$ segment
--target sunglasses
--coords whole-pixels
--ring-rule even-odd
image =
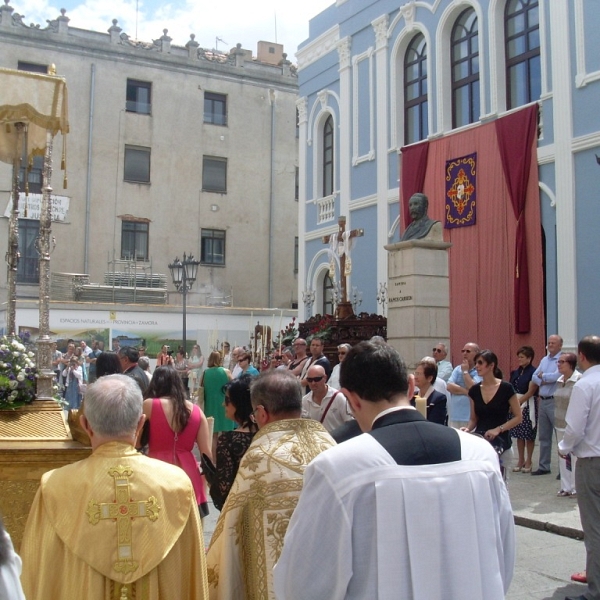
[[[241,363],[250,360],[246,358],[242,358],[244,359],[240,359],[239,358],[238,363]]]
[[[274,356],[274,358],[273,356],[274,360],[282,360],[282,357],[280,356]]]
[[[558,359],[557,364],[563,364],[569,362],[565,360],[559,360]]]
[[[434,348],[432,349],[433,353],[440,353],[443,351],[440,349]]]
[[[346,352],[338,352],[338,355],[340,356],[344,356],[348,353]]]
[[[487,363],[482,360],[477,360],[475,364],[480,365],[486,365]]]
[[[465,353],[470,353],[473,351],[469,349],[463,349],[462,352]]]
[[[308,377],[306,378],[307,382],[312,383],[320,382],[320,381],[324,379],[324,376],[320,376],[318,377]]]

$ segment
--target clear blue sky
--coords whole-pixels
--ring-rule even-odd
[[[335,2],[335,0],[302,0],[298,3],[287,0],[257,0],[253,2],[246,0],[182,0],[167,2],[160,0],[137,0],[137,38],[146,42],[159,38],[166,27],[175,45],[184,45],[189,39],[190,33],[194,33],[201,46],[214,49],[217,37],[225,41],[217,43],[220,50],[228,50],[238,42],[255,53],[257,42],[261,40],[281,43],[293,62],[297,46],[308,37],[308,20]],[[78,28],[105,31],[111,26],[112,19],[116,18],[124,32],[136,38],[136,0],[11,0],[10,4],[17,13],[24,15],[26,24],[33,22],[45,27],[47,19],[55,19],[60,13],[61,8],[67,9],[70,25]]]

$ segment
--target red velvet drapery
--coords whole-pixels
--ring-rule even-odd
[[[410,154],[410,148],[402,149],[402,215],[406,215],[408,199],[413,192],[422,191],[429,197],[429,217],[444,222],[445,186],[444,172],[446,161],[477,152],[477,222],[475,226],[444,230],[444,240],[452,243],[450,254],[450,324],[452,364],[459,364],[462,344],[471,341],[495,351],[499,356],[501,368],[507,373],[509,369],[516,368],[515,353],[522,344],[533,345],[538,360],[543,355],[545,334],[543,295],[541,224],[535,134],[532,139],[523,129],[512,129],[511,136],[519,149],[528,144],[530,153],[529,168],[524,164],[521,179],[525,187],[525,202],[520,204],[520,226],[523,230],[518,247],[518,226],[499,148],[496,124],[492,122],[474,127],[429,142],[427,154],[420,167],[425,163],[425,177],[422,188],[406,191],[404,179],[413,180],[416,165],[405,157]],[[529,312],[521,306],[516,311],[515,298],[524,298],[524,286],[529,291]],[[519,290],[515,289],[515,267],[518,249],[519,253]],[[530,318],[529,332],[523,332],[523,319]]]
[[[429,142],[424,142],[413,145],[403,148],[401,152],[402,170],[401,203],[404,207],[402,218],[404,229],[412,222],[408,210],[409,199],[414,194],[418,192],[423,192],[423,187],[426,173]]]
[[[517,221],[514,284],[515,322],[516,333],[527,333],[530,329],[530,310],[529,277],[526,237],[526,231],[524,215],[533,143],[536,139],[538,107],[534,105],[497,120],[495,124],[499,150],[507,186],[515,217]]]

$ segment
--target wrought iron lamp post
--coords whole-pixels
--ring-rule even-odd
[[[197,272],[200,261],[194,260],[193,255],[188,256],[184,253],[182,262],[178,257],[168,266],[171,272],[173,283],[178,292],[182,293],[183,297],[183,343],[184,353],[187,353],[186,341],[187,311],[187,292],[192,288],[197,276]]]

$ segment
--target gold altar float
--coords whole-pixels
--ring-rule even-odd
[[[67,111],[67,87],[64,79],[55,75],[54,68],[49,75],[0,68],[0,161],[13,165],[12,209],[9,221],[7,261],[8,269],[7,334],[14,338],[16,333],[16,281],[19,256],[18,248],[19,188],[19,172],[24,161],[26,174],[34,155],[44,156],[42,202],[39,217],[39,236],[35,243],[39,256],[39,336],[36,341],[38,376],[36,401],[16,410],[0,410],[0,512],[16,548],[19,548],[27,516],[42,474],[50,470],[79,460],[89,455],[91,450],[72,438],[61,408],[53,399],[53,373],[51,363],[51,340],[49,334],[49,307],[51,236],[51,195],[52,151],[54,136],[61,134],[63,147],[61,167],[66,174],[66,135],[69,130]]]
[[[85,458],[91,453],[91,449],[72,439],[61,408],[54,400],[36,400],[30,405],[14,410],[0,410],[0,512],[17,551],[20,546],[27,517],[42,475],[48,471]]]

